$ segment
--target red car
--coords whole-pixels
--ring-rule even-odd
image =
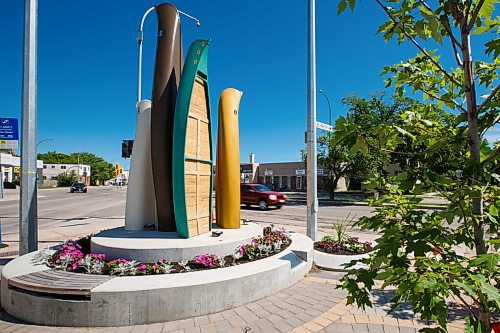
[[[280,209],[286,202],[288,198],[283,193],[271,191],[267,186],[259,184],[241,184],[241,203],[247,206],[254,205],[258,205],[261,210],[266,210],[270,206],[275,206]]]

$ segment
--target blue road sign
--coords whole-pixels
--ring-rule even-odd
[[[0,118],[0,140],[19,140],[18,123],[18,119],[14,118]]]

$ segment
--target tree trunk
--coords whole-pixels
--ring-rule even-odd
[[[334,194],[338,184],[340,177],[333,177],[332,175],[332,182],[330,198],[333,200],[335,199],[335,194]]]
[[[467,27],[467,20],[463,20],[461,27],[461,42],[462,46],[461,51],[463,59],[464,83],[464,87],[467,109],[468,131],[469,151],[474,162],[473,181],[472,185],[476,185],[480,183],[482,176],[480,165],[480,139],[478,125],[478,118],[474,77],[472,57],[470,45],[470,32]],[[484,204],[482,196],[473,198],[472,217],[474,240],[476,255],[487,253],[487,249],[484,231],[484,222],[483,209]],[[489,328],[491,315],[485,304],[480,304],[479,315],[479,319],[484,326]]]

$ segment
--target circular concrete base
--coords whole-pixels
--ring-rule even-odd
[[[311,269],[313,258],[313,241],[303,234],[291,233],[291,246],[282,252],[267,258],[239,265],[217,269],[174,274],[114,277],[90,290],[89,296],[83,299],[71,294],[49,294],[11,284],[11,280],[27,279],[38,272],[49,270],[45,265],[35,264],[33,259],[37,252],[22,256],[8,263],[1,272],[1,305],[7,313],[22,320],[41,325],[84,327],[137,325],[176,320],[214,313],[249,303],[287,288],[302,279]]]
[[[318,267],[330,270],[341,271],[349,271],[343,265],[353,260],[357,260],[368,257],[370,253],[361,254],[355,255],[341,255],[331,254],[315,250],[314,249],[314,262]],[[366,267],[365,265],[359,263],[352,267],[356,269]]]
[[[148,263],[156,262],[161,259],[166,259],[170,261],[192,260],[195,256],[202,254],[211,253],[221,256],[225,256],[233,253],[236,248],[241,245],[250,242],[252,238],[262,235],[262,227],[254,223],[242,224],[240,229],[226,229],[214,228],[213,231],[223,231],[222,235],[217,237],[213,237],[211,232],[187,239],[181,238],[174,232],[146,231],[148,230],[134,231],[126,231],[123,227],[107,230],[91,237],[91,249],[92,253],[101,253],[105,254],[107,260],[112,260],[120,258]]]

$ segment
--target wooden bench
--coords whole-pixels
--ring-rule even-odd
[[[54,269],[50,269],[44,271],[36,272],[23,275],[9,279],[9,287],[16,288],[22,290],[46,294],[55,295],[78,296],[86,298],[90,298],[90,294],[92,289],[108,281],[113,278],[112,276],[94,275],[68,272]]]

